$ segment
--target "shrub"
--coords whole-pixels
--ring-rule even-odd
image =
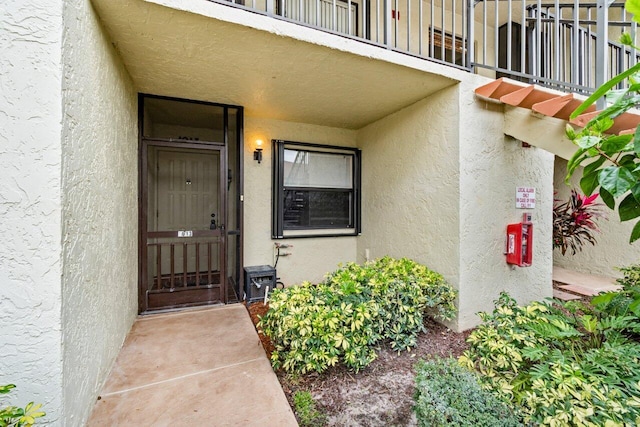
[[[357,371],[372,362],[376,356],[374,347],[380,340],[387,340],[394,350],[401,351],[415,345],[418,333],[424,330],[423,317],[426,311],[440,319],[451,319],[455,314],[455,292],[440,275],[411,260],[385,258],[360,266],[352,263],[328,275],[322,283],[315,285],[304,283],[299,286],[274,291],[270,299],[269,310],[259,324],[277,348],[272,354],[272,362],[275,368],[281,367],[287,371],[301,373],[312,371],[321,372],[341,361],[348,367]]]
[[[435,359],[428,361],[419,361],[416,367],[415,411],[419,425],[423,427],[443,427],[447,426],[466,427],[489,427],[500,426],[505,427],[522,425],[512,410],[489,391],[482,389],[476,375],[461,366],[453,359]]]
[[[294,408],[301,427],[308,427],[321,426],[325,425],[325,415],[317,409],[316,404],[310,392],[308,391],[298,391],[293,394]]]
[[[24,408],[13,406],[4,406],[0,407],[0,427],[29,427],[35,424],[37,419],[42,417],[46,414],[40,410],[41,404],[30,402]],[[9,393],[16,386],[12,384],[0,386],[0,394],[4,395]]]
[[[566,135],[578,148],[567,164],[567,183],[581,164],[588,163],[583,169],[580,185],[586,196],[597,192],[606,206],[619,214],[620,221],[636,220],[628,242],[632,243],[640,238],[640,195],[638,191],[640,183],[640,171],[638,167],[640,160],[640,126],[636,126],[636,132],[627,132],[620,134],[611,131],[615,119],[630,110],[640,106],[640,87],[639,83],[640,63],[636,63],[596,89],[570,116],[571,121],[585,112],[604,95],[607,107],[601,109],[595,117],[590,118],[583,129],[577,132],[568,124]],[[636,23],[640,22],[640,0],[627,0],[624,8],[629,12]],[[624,32],[620,37],[619,42],[633,50],[638,49],[633,38]]]
[[[618,268],[623,273],[623,277],[617,280],[618,284],[622,285],[625,288],[640,287],[640,264],[636,264],[630,266]]]
[[[594,309],[580,303],[534,303],[521,308],[507,294],[501,294],[493,314],[481,313],[483,323],[469,336],[470,348],[459,360],[461,364],[478,370],[484,386],[491,389],[504,399],[521,406],[526,420],[547,425],[582,425],[589,426],[612,425],[638,425],[640,421],[640,373],[637,368],[640,355],[640,345],[630,337],[640,329],[640,323],[636,315],[627,316]]]
[[[595,310],[601,315],[632,316],[640,317],[640,265],[633,265],[628,267],[618,268],[623,273],[623,277],[617,280],[618,284],[623,287],[619,292],[611,292],[598,295],[591,300]]]
[[[576,190],[571,190],[571,195],[568,201],[563,203],[557,203],[561,200],[555,200],[553,210],[553,245],[554,249],[560,249],[563,256],[570,247],[573,255],[582,250],[582,248],[587,242],[595,246],[596,240],[593,232],[599,231],[594,219],[604,216],[600,211],[600,204],[594,202],[598,195],[596,194],[589,197],[582,196]]]

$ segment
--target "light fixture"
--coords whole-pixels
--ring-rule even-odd
[[[255,160],[260,164],[262,160],[262,145],[263,141],[259,139],[257,140],[256,141],[256,148],[254,152],[254,160]]]

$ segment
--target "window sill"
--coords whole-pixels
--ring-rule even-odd
[[[354,229],[350,228],[348,229],[328,229],[322,230],[318,229],[308,230],[287,230],[283,236],[272,236],[272,240],[294,239],[307,238],[340,237],[356,237],[361,234]],[[288,235],[287,231],[293,233]]]

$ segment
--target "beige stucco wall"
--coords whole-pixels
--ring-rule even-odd
[[[551,246],[552,203],[553,195],[553,155],[535,147],[524,148],[520,142],[503,134],[504,116],[502,106],[484,102],[474,97],[473,90],[488,80],[478,76],[470,76],[460,84],[460,292],[458,329],[467,329],[479,323],[477,311],[491,311],[495,300],[501,291],[506,291],[521,304],[551,296],[552,253]],[[533,265],[525,268],[511,267],[505,261],[506,224],[521,222],[522,212],[531,212],[534,226],[534,242]],[[515,208],[515,191],[517,186],[535,187],[536,191],[536,209],[524,210]]]
[[[137,312],[137,96],[127,72],[100,25],[88,0],[65,1],[64,20],[62,103],[64,111],[62,139],[63,235],[62,327],[63,337],[63,397],[64,415],[60,426],[80,426],[84,424]]]
[[[477,312],[493,310],[493,301],[505,290],[522,303],[550,296],[552,263],[551,250],[551,209],[553,189],[553,155],[535,148],[522,148],[519,142],[504,136],[502,107],[476,100],[472,89],[486,82],[484,78],[471,75],[457,87],[445,89],[413,105],[364,128],[358,133],[358,142],[363,151],[363,233],[358,242],[358,260],[363,261],[367,248],[372,259],[386,255],[410,257],[443,274],[460,292],[458,304],[459,316],[450,326],[460,331],[479,324]],[[535,227],[534,264],[527,268],[513,268],[505,263],[504,249],[506,224],[520,222],[522,211],[515,208],[515,186],[531,186],[537,189],[537,206],[532,211]]]
[[[36,0],[26,3],[19,0],[3,1],[0,10],[0,117],[0,236],[0,347],[0,384],[14,383],[19,387],[12,392],[9,402],[23,405],[31,401],[42,402],[48,412],[47,421],[60,424],[61,407],[62,367],[60,315],[61,301],[60,224],[61,220],[60,139],[62,113],[60,100],[61,68],[62,2]]]
[[[412,258],[443,274],[452,285],[457,286],[459,266],[458,223],[459,174],[458,163],[458,87],[451,87],[443,90],[413,105],[361,129],[358,134],[358,145],[363,151],[363,200],[363,232],[358,241],[358,261],[364,261],[367,249],[372,260],[386,255]]]
[[[563,256],[559,250],[555,250],[553,256],[554,264],[561,267],[585,273],[596,274],[619,278],[620,274],[615,268],[640,262],[640,243],[628,244],[635,221],[620,222],[617,212],[612,211],[602,204],[602,211],[607,217],[596,221],[601,232],[594,234],[597,241],[595,246],[588,244],[584,246],[582,251],[572,256],[570,250]],[[571,185],[564,184],[567,170],[567,161],[556,157],[555,164],[554,186],[557,192],[556,199],[564,201],[568,201],[572,187],[576,188],[582,193],[579,186],[579,181],[582,176],[582,168],[578,169],[571,179]]]
[[[291,252],[291,256],[280,258],[277,268],[278,275],[287,286],[301,283],[306,280],[314,282],[320,281],[327,272],[335,270],[339,263],[356,260],[356,237],[285,239],[271,240],[271,211],[272,149],[271,140],[275,139],[352,147],[356,146],[356,131],[322,126],[250,117],[245,117],[244,184],[244,266],[274,264],[274,242],[294,245],[282,252]],[[253,160],[256,139],[263,140],[263,162],[259,164]]]

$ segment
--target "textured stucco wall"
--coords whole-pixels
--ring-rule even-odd
[[[441,273],[459,290],[458,318],[449,325],[459,330],[469,329],[479,323],[477,312],[491,310],[500,291],[507,291],[521,303],[550,296],[552,261],[550,241],[553,168],[553,155],[535,148],[522,148],[520,143],[503,135],[503,107],[485,103],[474,98],[472,89],[486,82],[484,78],[470,75],[457,87],[445,89],[413,105],[364,128],[358,133],[358,144],[363,150],[363,233],[358,242],[358,260],[362,261],[368,248],[372,258],[388,255],[410,257]],[[535,225],[534,266],[527,268],[512,268],[506,264],[504,254],[506,224],[520,221],[522,211],[515,209],[515,186],[534,186],[537,191],[537,207],[532,212]]]
[[[335,269],[339,263],[356,260],[356,237],[335,237],[271,240],[271,205],[272,153],[271,140],[276,139],[352,147],[356,146],[356,132],[351,130],[251,117],[245,117],[244,187],[244,266],[268,264],[273,265],[274,242],[291,244],[295,246],[282,251],[293,253],[288,257],[280,258],[277,268],[278,275],[287,286],[301,283],[306,280],[317,282],[323,278],[324,274]],[[256,139],[263,140],[263,160],[260,165],[252,158]]]
[[[552,253],[551,238],[553,188],[553,155],[535,147],[523,148],[520,142],[503,134],[504,114],[500,105],[486,103],[474,97],[473,89],[488,81],[481,77],[471,75],[460,84],[460,291],[458,328],[462,330],[470,328],[479,322],[477,311],[491,311],[495,300],[501,291],[506,291],[521,304],[551,296]],[[504,255],[507,224],[521,222],[522,212],[532,212],[534,228],[534,243],[533,266],[524,268],[513,268],[506,264]],[[515,190],[517,186],[536,187],[536,209],[524,210],[515,208]]]
[[[131,80],[100,25],[88,0],[65,1],[64,16],[65,25],[63,47],[64,76],[62,81],[64,111],[62,149],[63,221],[63,283],[62,320],[63,342],[63,393],[64,415],[62,426],[83,426],[111,366],[137,313],[137,99]]]
[[[457,286],[459,266],[458,220],[459,198],[458,137],[458,87],[451,87],[443,90],[415,104],[361,129],[358,134],[358,145],[363,151],[363,232],[358,241],[358,261],[363,262],[368,248],[371,260],[387,255],[395,257],[408,257],[424,264],[444,275],[452,285]]]
[[[15,383],[18,387],[8,400],[15,404],[25,404],[32,400],[43,403],[47,413],[46,421],[60,425],[62,379],[60,309],[61,305],[61,268],[60,257],[61,223],[60,140],[62,114],[60,98],[61,74],[62,2],[45,0],[7,0],[0,3],[0,119],[0,239],[0,374],[0,384]]]
[[[554,264],[561,267],[585,273],[598,274],[613,277],[620,277],[620,273],[615,268],[640,262],[640,243],[628,244],[635,221],[621,222],[617,213],[610,210],[603,203],[601,211],[607,217],[596,221],[601,232],[595,234],[597,242],[595,246],[587,244],[582,252],[572,255],[570,250],[563,256],[559,250],[555,250],[553,256]],[[582,176],[582,168],[579,168],[573,176],[571,182],[571,186],[564,184],[567,170],[567,161],[556,157],[555,166],[554,184],[557,191],[556,199],[568,201],[572,187],[580,191],[579,182]]]

